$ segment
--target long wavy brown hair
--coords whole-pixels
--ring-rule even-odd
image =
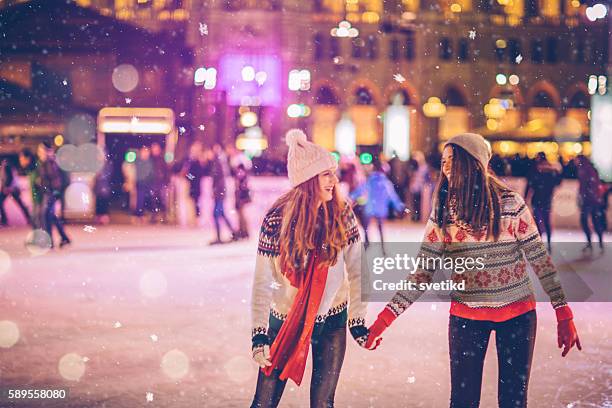
[[[433,197],[434,218],[437,224],[445,231],[448,222],[451,196],[456,198],[456,215],[459,220],[467,224],[475,231],[482,230],[485,226],[487,230],[487,238],[493,237],[497,242],[501,231],[501,193],[510,189],[506,186],[477,160],[461,147],[453,144],[449,144],[453,151],[452,158],[451,175],[450,180],[441,172]]]
[[[299,273],[304,269],[308,254],[318,247],[317,258],[324,265],[334,265],[341,250],[346,244],[346,226],[342,216],[344,202],[340,196],[337,186],[333,191],[333,198],[327,202],[323,202],[317,209],[317,204],[320,191],[318,177],[314,177],[293,188],[278,199],[274,204],[273,208],[282,208],[282,223],[280,233],[280,265],[284,268],[289,268]]]

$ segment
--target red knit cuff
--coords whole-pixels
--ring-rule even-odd
[[[387,328],[388,327],[389,327],[397,317],[391,310],[385,307],[382,312],[378,315],[378,319],[384,322]]]
[[[565,305],[556,309],[555,310],[557,322],[559,322],[573,319],[573,314],[571,309],[569,305]]]

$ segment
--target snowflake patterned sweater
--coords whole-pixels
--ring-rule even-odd
[[[279,265],[280,245],[280,233],[282,222],[282,208],[273,208],[266,214],[261,227],[256,262],[251,304],[252,314],[252,338],[254,346],[269,343],[268,333],[270,322],[284,322],[292,305],[298,289],[292,285],[282,272]],[[361,243],[356,218],[349,203],[345,203],[342,216],[346,231],[346,244],[339,255],[336,264],[329,266],[323,294],[316,317],[317,326],[331,319],[337,319],[348,313],[348,324],[352,334],[356,338],[366,335],[365,320],[367,304],[361,302]]]
[[[449,220],[444,233],[436,223],[432,214],[429,218],[419,256],[456,258],[461,257],[482,258],[485,267],[481,269],[476,268],[460,273],[453,271],[452,278],[454,282],[465,282],[465,290],[451,292],[451,315],[477,320],[505,321],[531,310],[535,309],[535,298],[533,286],[526,267],[526,261],[529,262],[548,296],[557,315],[558,320],[565,320],[572,317],[555,268],[539,235],[536,224],[522,197],[518,193],[507,190],[501,194],[501,232],[498,241],[494,241],[493,237],[487,238],[486,230],[474,231],[469,226],[457,219],[451,205]],[[397,292],[381,313],[379,317],[389,324],[419,298],[423,291],[409,290]],[[407,280],[419,283],[432,281],[435,270],[422,268],[408,276]]]

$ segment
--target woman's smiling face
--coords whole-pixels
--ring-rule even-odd
[[[319,193],[321,201],[326,202],[330,201],[333,197],[333,190],[338,182],[337,178],[334,171],[330,170],[326,170],[318,175],[319,187]]]

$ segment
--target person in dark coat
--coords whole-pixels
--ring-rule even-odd
[[[605,229],[604,197],[605,189],[597,171],[589,159],[583,155],[579,155],[576,159],[576,165],[579,184],[579,204],[581,211],[580,219],[582,228],[586,236],[588,242],[584,249],[592,251],[591,231],[588,220],[590,217],[599,241],[599,247],[603,252],[603,233]]]
[[[97,173],[94,180],[94,192],[96,200],[96,221],[101,224],[107,224],[110,222],[109,211],[109,205],[112,194],[111,181],[113,168],[112,163],[108,158],[104,158],[104,153],[101,153],[104,164],[102,168]]]
[[[225,180],[226,175],[229,173],[226,158],[220,145],[215,145],[212,150],[210,163],[209,161],[210,175],[212,182],[213,196],[214,202],[213,215],[216,231],[216,240],[212,241],[211,245],[223,243],[221,238],[220,221],[224,222],[230,231],[232,236],[232,240],[238,239],[238,236],[231,224],[224,211],[224,202],[227,194]]]
[[[45,225],[45,229],[51,242],[51,248],[54,248],[52,233],[53,226],[56,228],[61,237],[60,248],[72,242],[67,235],[59,218],[56,214],[55,209],[56,203],[60,197],[63,185],[61,170],[52,155],[53,153],[52,149],[49,145],[43,144],[39,144],[37,151],[39,163],[40,188],[43,194],[43,210]]]
[[[202,149],[201,143],[196,142],[191,145],[188,156],[184,161],[180,172],[187,180],[189,184],[189,195],[194,204],[195,214],[195,218],[199,219],[201,212],[200,204],[201,190],[201,180],[205,173],[206,161]]]
[[[8,160],[4,159],[0,164],[0,223],[4,226],[8,225],[7,215],[4,206],[5,201],[10,195],[17,204],[21,210],[27,222],[32,226],[32,221],[28,209],[21,199],[21,191],[18,185],[17,174],[16,170],[12,164]]]
[[[546,232],[548,249],[551,250],[551,235],[552,231],[551,220],[551,212],[554,190],[561,182],[561,168],[548,162],[544,153],[540,152],[537,156],[534,165],[528,174],[526,190],[524,195],[527,202],[531,195],[531,202],[533,210],[533,215],[537,225],[538,230],[541,236]]]
[[[135,214],[133,214],[141,221],[146,209],[152,211],[152,196],[153,172],[153,163],[150,156],[151,156],[150,147],[144,146],[139,149],[137,160],[135,161],[136,175],[136,193],[137,191]]]
[[[246,205],[251,202],[251,194],[248,182],[248,173],[243,163],[239,163],[234,170],[233,174],[235,182],[235,207],[238,215],[239,225],[237,233],[238,238],[245,239],[249,237],[248,226],[244,212]]]
[[[152,209],[154,215],[158,215],[162,222],[165,218],[166,212],[166,205],[165,200],[166,192],[169,181],[169,169],[164,157],[161,146],[157,143],[153,143],[151,147],[151,157],[153,172],[151,189]]]
[[[40,184],[39,163],[34,153],[25,147],[19,154],[19,160],[20,166],[25,173],[29,180],[32,207],[30,216],[32,229],[38,229],[43,228],[44,222],[42,214],[43,195]]]

